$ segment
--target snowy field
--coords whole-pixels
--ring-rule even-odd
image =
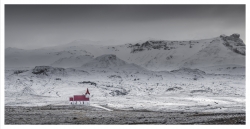
[[[136,71],[132,68],[128,69],[111,70],[103,69],[73,69],[71,68],[67,69],[51,67],[45,67],[49,69],[46,73],[34,74],[33,71],[40,68],[38,67],[31,69],[22,69],[24,72],[16,74],[17,69],[15,70],[5,70],[5,106],[40,106],[52,104],[55,105],[69,105],[69,97],[78,94],[84,94],[87,88],[89,89],[91,96],[90,101],[91,105],[104,105],[111,108],[126,110],[142,110],[172,112],[178,111],[189,112],[236,112],[245,113],[245,75],[215,74],[207,74],[201,70],[187,69],[182,69],[169,72],[155,72],[142,69]],[[93,82],[91,83],[83,83],[81,82]]]

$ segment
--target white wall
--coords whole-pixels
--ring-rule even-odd
[[[69,101],[69,104],[72,105],[89,105],[90,104],[89,101]]]

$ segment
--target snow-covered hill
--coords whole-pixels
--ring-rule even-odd
[[[83,65],[82,67],[87,67],[100,68],[104,68],[119,67],[123,67],[123,66],[128,64],[124,61],[116,57],[116,55],[111,55],[111,54],[109,55],[103,55],[95,58],[95,60],[89,62]]]
[[[70,68],[79,67],[86,63],[87,63],[93,60],[93,56],[87,55],[82,55],[78,56],[74,56],[63,58],[61,58],[50,65],[53,66],[57,67]]]
[[[95,59],[89,62],[84,64],[83,66],[82,64],[82,68],[86,69],[87,68],[98,69],[102,69],[119,70],[129,70],[140,71],[145,70],[145,69],[135,64],[130,64],[122,60],[117,57],[115,56],[117,55],[110,54],[106,54],[108,55],[104,55],[96,57]]]

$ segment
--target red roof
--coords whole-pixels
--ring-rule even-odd
[[[87,89],[87,90],[85,94],[85,95],[88,94],[90,95],[88,88]]]
[[[89,101],[89,98],[86,98],[85,95],[74,95],[74,101]]]

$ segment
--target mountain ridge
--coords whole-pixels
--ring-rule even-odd
[[[10,51],[11,48],[6,49],[5,54],[5,64],[7,67],[11,67],[28,66],[32,67],[40,65],[45,65],[65,67],[80,67],[89,61],[92,61],[92,59],[87,59],[88,54],[89,55],[94,58],[103,55],[112,54],[124,61],[135,64],[149,70],[158,71],[169,71],[178,69],[182,67],[198,68],[206,66],[221,65],[226,65],[230,64],[235,65],[245,66],[245,45],[238,34],[233,34],[229,36],[222,35],[216,38],[199,40],[179,41],[157,40],[149,40],[145,42],[131,44],[117,45],[106,46],[94,45],[90,45],[70,46],[70,45],[46,48],[34,50],[21,50],[17,52],[13,49],[15,51]],[[85,58],[80,59],[76,57],[87,57]],[[218,55],[214,55],[215,51]],[[60,65],[60,61],[64,65]]]

